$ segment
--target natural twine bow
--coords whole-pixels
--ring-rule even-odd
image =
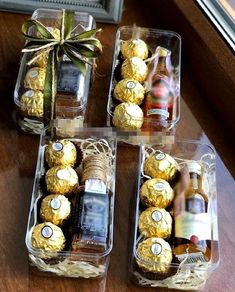
[[[57,87],[58,65],[63,55],[66,55],[80,71],[84,76],[86,72],[86,63],[92,66],[94,58],[98,57],[102,51],[102,46],[99,40],[93,36],[101,29],[94,29],[87,31],[86,30],[78,34],[73,34],[77,27],[74,27],[74,11],[66,10],[62,10],[62,16],[60,26],[60,37],[58,38],[54,36],[45,25],[38,21],[30,19],[23,23],[22,28],[22,32],[24,37],[27,41],[23,50],[21,51],[24,53],[41,51],[36,58],[34,56],[28,63],[29,66],[31,64],[47,49],[49,52],[46,70],[46,76],[44,86],[44,123],[47,124],[54,118],[54,104]],[[35,29],[33,36],[31,32],[34,27]]]

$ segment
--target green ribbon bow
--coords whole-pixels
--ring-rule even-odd
[[[42,51],[37,56],[32,58],[28,63],[28,65],[32,64],[46,49],[49,51],[48,59],[46,69],[46,75],[44,87],[44,123],[47,124],[54,118],[54,104],[57,87],[58,65],[63,55],[66,55],[80,71],[84,76],[86,72],[86,63],[92,65],[94,59],[98,57],[102,51],[102,46],[99,40],[93,36],[101,29],[94,29],[87,31],[85,30],[77,35],[73,33],[78,26],[74,27],[74,11],[66,10],[62,10],[62,14],[60,26],[60,37],[56,38],[48,29],[48,28],[39,21],[30,19],[23,23],[22,28],[22,34],[27,41],[23,50],[21,51],[24,53]],[[29,33],[33,28],[35,29],[33,35]]]

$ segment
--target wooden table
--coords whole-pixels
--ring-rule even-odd
[[[0,94],[1,98],[0,115],[0,190],[1,194],[0,213],[0,291],[28,291],[32,292],[37,291],[105,291],[153,291],[152,289],[140,288],[128,282],[129,239],[131,208],[135,186],[135,179],[133,172],[137,164],[137,156],[135,152],[127,151],[120,147],[118,152],[117,167],[114,246],[109,267],[107,278],[101,281],[83,280],[53,277],[40,277],[29,267],[27,253],[24,241],[37,154],[37,150],[39,138],[35,136],[28,136],[19,133],[14,122],[14,113],[13,92],[19,66],[20,51],[24,42],[20,34],[21,23],[29,16],[17,14],[0,12],[0,33],[1,37],[0,52]],[[214,144],[221,156],[217,155],[217,184],[219,215],[219,226],[221,261],[219,268],[213,273],[206,286],[205,291],[235,291],[234,260],[235,235],[234,231],[235,213],[235,194],[234,182],[230,172],[234,169],[233,150],[230,144],[231,137],[224,130],[203,98],[194,83],[195,76],[191,76],[189,60],[186,53],[183,57],[182,88],[181,120],[177,128],[177,136],[185,138],[197,139]],[[104,47],[104,52],[98,63],[98,70],[89,100],[89,120],[92,126],[104,126],[106,118],[106,104],[116,26],[105,24],[97,24],[105,30],[101,36]],[[153,18],[156,11],[146,10],[144,1],[137,1],[131,0],[126,3],[121,25],[128,24],[135,22],[139,25],[157,27],[161,20]]]

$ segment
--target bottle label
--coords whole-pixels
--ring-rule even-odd
[[[53,210],[57,210],[60,209],[61,205],[61,200],[57,198],[53,198],[50,203],[50,205]]]
[[[159,183],[156,183],[153,187],[155,190],[160,192],[164,190],[165,188],[165,184],[161,182],[157,182]]]
[[[136,87],[136,83],[134,81],[130,81],[126,84],[126,88],[131,89],[135,88]]]
[[[63,144],[59,142],[56,142],[52,144],[52,146],[53,150],[57,152],[62,150],[63,148]]]
[[[45,226],[41,231],[42,236],[47,239],[48,239],[53,235],[53,231],[51,227],[47,226]]]
[[[27,97],[32,98],[33,97],[35,93],[34,90],[28,90],[27,93],[26,91],[24,95]]]
[[[154,243],[154,245],[153,243],[151,247],[151,251],[154,255],[158,255],[162,252],[162,248],[161,244],[157,243]]]
[[[186,211],[175,217],[175,237],[180,238],[188,239],[189,240],[196,244],[198,241],[205,240],[211,240],[211,220],[210,215],[209,213],[205,213],[193,214],[189,212]]]
[[[203,254],[201,253],[203,252],[195,252],[197,253],[184,254],[176,255],[177,259],[181,262],[184,261],[184,264],[191,264],[203,262],[206,262],[206,260]]]
[[[57,177],[62,180],[69,180],[71,176],[70,172],[68,171],[70,170],[65,169],[61,169],[57,171]]]
[[[159,109],[151,109],[147,111],[147,116],[148,116],[156,114],[161,115],[167,118],[169,117],[169,112],[167,110]]]
[[[155,211],[153,212],[152,212],[151,216],[153,220],[153,221],[158,222],[162,219],[162,213],[159,211]]]
[[[155,156],[156,160],[161,161],[162,160],[167,156],[165,154],[160,152],[161,153],[156,154]]]

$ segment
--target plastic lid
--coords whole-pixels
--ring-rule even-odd
[[[196,174],[201,175],[202,169],[200,163],[195,161],[189,161],[186,163],[189,171],[189,173],[198,173]]]

